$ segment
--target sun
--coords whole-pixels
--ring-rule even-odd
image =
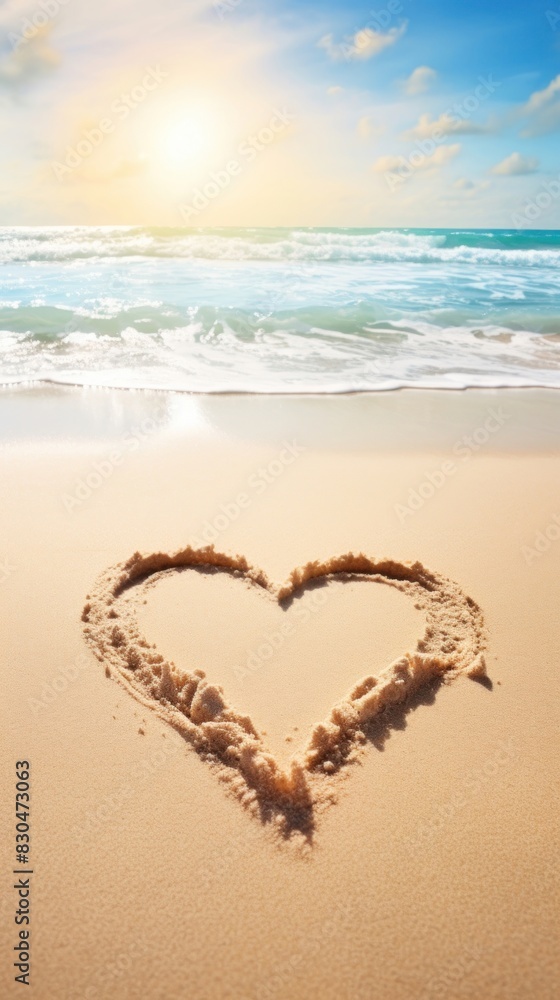
[[[223,142],[219,120],[210,108],[201,106],[180,109],[175,106],[156,126],[153,151],[162,168],[173,171],[196,168],[213,157]]]
[[[207,152],[211,145],[211,136],[208,124],[201,113],[191,113],[186,115],[180,120],[169,126],[163,141],[162,153],[167,162],[171,165],[181,165],[193,160],[197,160]]]

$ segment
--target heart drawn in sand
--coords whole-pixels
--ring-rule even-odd
[[[243,556],[224,555],[210,546],[198,549],[189,547],[175,553],[134,554],[129,560],[108,569],[97,582],[83,610],[84,633],[98,660],[105,663],[106,673],[116,678],[134,697],[181,733],[248,809],[264,821],[273,823],[284,837],[298,831],[309,837],[316,813],[335,800],[334,781],[339,772],[362,752],[377,717],[389,706],[406,706],[421,688],[447,682],[461,674],[480,679],[486,676],[484,657],[485,633],[481,609],[451,580],[424,567],[421,563],[407,564],[350,553],[324,562],[314,561],[294,570],[283,585],[274,586],[260,569],[250,565]],[[136,613],[147,590],[167,573],[188,569],[224,572],[239,578],[285,607],[313,581],[334,579],[368,579],[391,586],[408,596],[425,615],[425,630],[414,651],[406,653],[376,676],[365,676],[332,710],[328,718],[313,727],[307,746],[284,769],[267,749],[251,719],[229,704],[223,689],[209,680],[201,670],[180,670],[141,635]]]

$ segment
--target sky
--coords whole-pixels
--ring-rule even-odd
[[[294,226],[560,228],[560,0],[468,0],[378,0],[378,4],[333,0],[0,0],[0,225]]]

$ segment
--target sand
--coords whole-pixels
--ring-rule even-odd
[[[558,872],[553,845],[558,832],[558,654],[560,423],[556,393],[535,391],[411,392],[336,398],[205,397],[56,387],[14,390],[0,394],[1,461],[0,584],[5,702],[2,801],[14,799],[15,760],[31,762],[31,980],[38,998],[277,998],[553,998],[558,980]],[[4,890],[1,996],[18,996],[10,963],[19,930],[13,922],[16,890]],[[3,809],[4,873],[11,878],[16,816]]]

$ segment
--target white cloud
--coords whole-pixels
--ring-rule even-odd
[[[360,118],[357,125],[357,135],[364,140],[372,140],[384,133],[384,127],[376,124],[370,116],[365,115]]]
[[[389,155],[385,155],[378,158],[373,165],[372,170],[377,173],[381,173],[397,171],[401,167],[407,162],[403,156]]]
[[[556,131],[560,126],[560,74],[551,81],[547,87],[539,91],[534,92],[522,108],[521,113],[530,119],[529,123],[521,134],[524,137],[535,137]]]
[[[540,91],[534,92],[525,106],[525,112],[530,113],[538,110],[544,105],[548,103],[560,89],[560,73],[547,87]]]
[[[425,158],[425,162],[421,169],[430,169],[441,166],[453,159],[458,155],[461,149],[461,145],[459,143],[449,146],[442,146],[437,149],[436,150],[433,155]]]
[[[378,158],[373,165],[373,170],[377,173],[395,172],[399,173],[404,170],[407,174],[419,170],[429,170],[438,169],[457,156],[461,149],[461,144],[450,145],[438,147],[432,155],[427,156],[418,151],[413,152],[410,157],[387,155]]]
[[[448,209],[460,208],[464,206],[467,201],[469,204],[469,211],[474,211],[477,207],[488,205],[488,199],[481,198],[482,194],[492,187],[491,181],[487,179],[478,182],[462,177],[455,181],[446,189],[442,189],[436,199],[437,204]],[[494,201],[496,196],[493,195]]]
[[[433,138],[437,141],[451,135],[482,134],[490,132],[493,127],[489,124],[479,124],[466,119],[461,119],[444,112],[438,119],[430,120],[430,114],[422,114],[417,125],[403,134],[402,138],[410,141],[421,139]]]
[[[403,81],[403,88],[406,94],[410,96],[415,96],[426,92],[437,77],[436,71],[427,66],[418,66],[407,79]]]
[[[513,176],[530,174],[536,172],[540,162],[534,157],[525,157],[518,152],[514,152],[509,156],[492,168],[492,173],[505,176]]]
[[[402,37],[406,30],[408,22],[404,21],[399,27],[395,27],[384,33],[366,27],[358,31],[354,35],[342,42],[335,44],[332,34],[324,35],[317,44],[319,48],[323,48],[330,58],[336,61],[344,59],[355,60],[360,59],[364,60],[373,57],[394,44]]]
[[[459,178],[454,182],[452,186],[454,189],[463,193],[465,197],[472,197],[477,193],[488,188],[490,185],[490,181],[486,180],[479,182],[475,182],[466,178]]]
[[[330,86],[332,87],[328,87],[326,92],[328,96],[333,96],[338,95],[338,94],[343,92],[343,88],[340,86]]]

